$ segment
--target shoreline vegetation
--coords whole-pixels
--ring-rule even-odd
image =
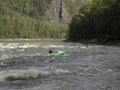
[[[73,16],[71,22],[69,23],[68,36],[67,35],[68,40],[78,42],[92,43],[107,44],[113,44],[120,43],[120,1],[118,0],[89,0],[87,3],[80,8],[78,13]]]
[[[51,41],[56,40],[65,41],[65,39],[56,39],[50,38],[46,38],[42,39],[44,38],[38,39],[28,39],[30,38],[26,39],[24,38],[16,39],[12,39],[8,38],[10,39],[0,39],[0,41],[40,41],[44,40],[42,41],[53,40]]]
[[[46,0],[16,0],[1,0],[0,3],[0,36],[1,39],[12,38],[31,38],[29,39],[38,38],[62,38],[60,39],[65,38],[66,33],[67,31],[68,25],[66,23],[53,20],[54,21],[46,20],[44,18],[45,15],[43,15],[44,11],[46,11],[45,8],[45,6],[47,10],[47,5],[49,5],[50,1]]]
[[[46,21],[41,17],[40,16],[41,12],[45,10],[44,9],[43,7],[41,11],[38,10],[42,7],[42,3],[39,7],[36,7],[37,2],[36,4],[35,0],[15,1],[17,0],[2,0],[0,4],[1,5],[0,10],[0,41],[25,41],[38,40],[36,41],[43,40],[60,40],[66,42],[77,42],[85,44],[93,44],[112,45],[119,45],[120,47],[120,6],[119,8],[120,2],[117,0],[89,0],[82,6],[80,8],[77,14],[74,15],[69,23],[64,22],[52,21]],[[43,0],[46,2],[45,6],[49,4],[48,3],[47,0]],[[44,1],[39,0],[42,2]]]

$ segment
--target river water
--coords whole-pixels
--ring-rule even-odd
[[[89,45],[91,44],[86,45],[78,43],[66,42],[59,41],[55,41],[1,41],[0,44],[0,90],[120,90],[120,47],[118,46],[113,46],[93,45]],[[55,49],[55,51],[59,50],[63,50],[67,53],[63,55],[53,56],[48,56],[48,51],[51,47]],[[10,80],[6,78],[11,78],[9,77],[13,78]]]

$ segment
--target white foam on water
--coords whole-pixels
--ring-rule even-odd
[[[89,48],[97,48],[104,47],[102,45],[94,46],[95,45],[91,46],[86,46]]]
[[[28,43],[0,43],[0,53],[1,51],[0,56],[0,60],[1,60],[9,59],[14,57],[25,56],[23,54],[26,48],[38,48],[40,44],[38,43],[32,43],[34,44]],[[27,55],[29,54],[28,52]],[[36,54],[35,52],[34,54]],[[38,53],[37,54],[38,56]],[[40,56],[40,53],[39,54]],[[33,55],[33,54],[32,53],[32,55]]]
[[[27,78],[27,77],[31,76],[35,78],[39,76],[37,75],[40,73],[36,72],[36,70],[33,71],[29,70],[25,69],[27,70],[23,69],[25,70],[19,69],[21,70],[15,70],[1,71],[0,74],[0,81],[6,80],[5,79],[5,78],[10,76],[17,77],[23,77]]]
[[[56,74],[66,73],[70,73],[70,71],[61,69],[58,69],[54,72],[56,72]]]
[[[3,43],[0,43],[0,51],[5,51],[6,47]]]
[[[88,47],[85,46],[80,46],[80,48],[84,49]]]
[[[33,48],[31,47],[36,48],[40,46],[29,44],[25,44],[27,45],[22,45],[18,47],[21,48]]]
[[[0,50],[1,48],[4,52],[4,49],[8,49],[8,50],[12,49],[21,48],[31,48],[31,47],[35,48],[39,47],[39,44],[24,43],[23,45],[20,43],[11,43],[3,44],[5,43],[0,43]]]
[[[3,60],[11,58],[11,57],[12,56],[8,55],[4,54],[6,55],[1,55],[0,60]]]
[[[31,76],[35,78],[37,78],[39,74],[40,75],[45,76],[55,74],[59,75],[57,74],[70,73],[70,71],[61,69],[60,68],[48,67],[39,68],[37,67],[28,67],[25,69],[19,69],[13,70],[1,71],[0,74],[0,81],[2,81],[7,77],[11,76],[16,77],[25,77],[26,78]]]
[[[67,46],[62,45],[45,45],[40,47],[45,48],[63,48]]]
[[[46,45],[44,46],[40,46],[43,48],[87,48],[87,46],[72,46],[60,45]]]

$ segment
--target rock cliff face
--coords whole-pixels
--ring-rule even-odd
[[[38,19],[43,20],[52,21],[67,22],[70,20],[71,16],[72,15],[76,13],[80,7],[80,6],[84,4],[87,0],[0,0],[0,11],[2,11],[3,15],[9,15],[9,12],[15,11],[13,12],[17,13],[21,13],[19,14],[24,15],[29,16],[29,17]]]
[[[68,22],[69,21],[72,14],[76,12],[77,12],[81,5],[82,5],[88,0],[53,0],[48,7],[49,8],[45,11],[44,16],[45,20],[50,21],[55,21],[64,22]]]

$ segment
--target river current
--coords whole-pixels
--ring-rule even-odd
[[[52,41],[1,41],[0,44],[0,90],[120,90],[120,47],[118,46],[111,46],[97,45],[89,44],[87,45],[79,43],[68,42],[64,42],[55,40],[50,40]],[[63,55],[52,56],[48,56],[48,52],[50,48],[54,48],[55,51],[60,50],[64,50],[66,53]]]

